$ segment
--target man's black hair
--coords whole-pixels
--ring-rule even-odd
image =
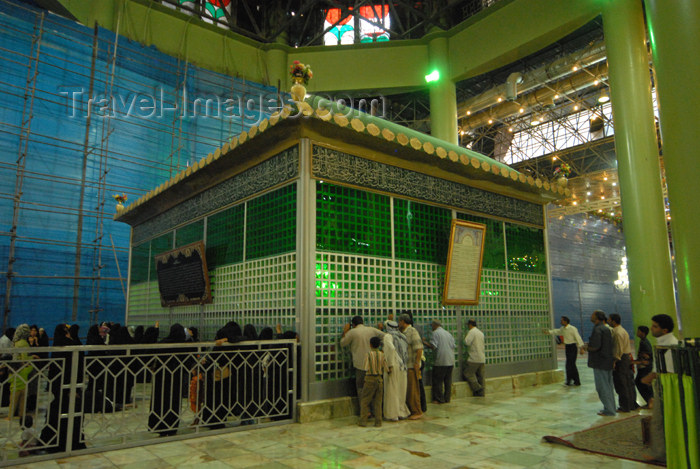
[[[567,322],[568,325],[570,323],[570,319],[566,316],[562,316],[561,319]]]
[[[642,332],[645,336],[648,335],[649,331],[649,328],[646,326],[642,325],[638,327],[638,330]]]
[[[621,324],[621,318],[619,314],[615,313],[611,313],[609,316],[609,319],[619,325]]]
[[[477,325],[476,321],[474,319],[470,319],[467,324],[476,327]]]
[[[370,346],[373,348],[379,348],[379,347],[381,344],[381,340],[379,337],[375,336],[370,338]]]
[[[657,323],[661,329],[666,329],[670,334],[674,329],[674,322],[671,316],[664,314],[660,314],[652,317],[652,321]]]
[[[363,324],[363,320],[361,316],[357,315],[352,318],[351,322],[353,326],[356,326],[360,324]]]
[[[599,310],[597,310],[593,312],[598,321],[603,321],[603,323],[606,319],[606,315],[603,311]]]

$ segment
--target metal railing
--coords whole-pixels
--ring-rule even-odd
[[[242,342],[220,346],[210,343],[109,346],[84,346],[0,349],[0,355],[15,357],[0,361],[2,411],[6,411],[6,419],[0,421],[0,467],[63,456],[159,443],[171,440],[195,437],[213,431],[221,432],[294,421],[297,395],[297,343],[292,340]],[[22,361],[18,358],[20,351],[40,357]]]

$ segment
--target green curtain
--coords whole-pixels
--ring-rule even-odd
[[[677,374],[665,373],[659,375],[663,389],[664,429],[666,445],[667,467],[672,468],[700,468],[700,449],[698,427],[695,404],[695,388],[691,376],[683,376],[685,413],[687,421],[689,447],[686,449],[683,425],[683,409],[680,396],[679,378]],[[690,454],[690,466],[687,465],[686,454]]]

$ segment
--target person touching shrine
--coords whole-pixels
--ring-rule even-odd
[[[576,362],[579,351],[584,345],[583,341],[576,327],[570,324],[570,319],[566,316],[562,316],[560,322],[562,327],[555,329],[544,329],[545,334],[557,336],[563,336],[563,342],[565,346],[566,364],[565,368],[566,372],[566,386],[580,386],[581,384]]]

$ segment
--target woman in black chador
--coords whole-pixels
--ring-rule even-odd
[[[134,377],[137,364],[135,363],[132,355],[127,355],[125,350],[118,350],[111,353],[114,355],[108,367],[110,375],[113,379],[112,383],[115,387],[108,389],[108,397],[112,400],[117,410],[132,403],[132,391],[134,384]],[[115,325],[110,332],[110,345],[132,345],[134,342],[128,331],[127,327]]]
[[[113,412],[111,404],[106,404],[105,395],[105,377],[106,367],[104,361],[100,358],[93,358],[105,355],[105,351],[93,351],[86,352],[89,358],[86,361],[87,374],[86,378],[88,382],[84,395],[84,412]],[[86,346],[104,346],[104,341],[99,333],[99,325],[95,324],[88,329],[86,340]]]
[[[154,357],[150,363],[154,371],[153,380],[151,406],[148,423],[149,431],[158,432],[160,436],[171,436],[177,433],[177,429],[179,424],[183,381],[186,360],[182,349],[158,349],[158,355]],[[186,335],[184,327],[179,324],[173,324],[170,329],[169,335],[159,343],[185,343]]]
[[[67,450],[67,443],[68,419],[60,416],[69,412],[70,383],[72,370],[72,352],[52,352],[52,361],[49,371],[50,390],[52,395],[52,400],[48,412],[46,424],[41,433],[41,445],[47,445],[49,452],[63,452]],[[59,324],[55,329],[54,333],[53,346],[58,347],[75,345],[70,333],[68,324]],[[71,448],[75,450],[85,448],[82,435],[82,417],[79,415],[74,418],[73,425],[73,433]],[[79,358],[77,374],[79,385],[83,380],[83,357],[82,351]],[[77,393],[74,410],[80,414],[79,410],[82,409],[81,394]]]

